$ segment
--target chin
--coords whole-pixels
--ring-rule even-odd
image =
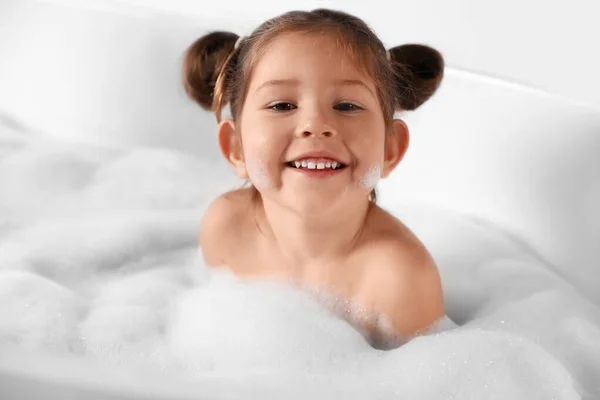
[[[336,207],[339,207],[339,196],[329,196],[322,194],[315,194],[313,195],[305,193],[303,194],[296,195],[291,198],[288,197],[285,202],[287,206],[299,214],[312,217],[325,216],[335,210]]]

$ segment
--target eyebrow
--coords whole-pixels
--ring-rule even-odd
[[[258,86],[255,92],[274,86],[298,86],[300,83],[300,81],[296,79],[278,79],[274,80],[270,80],[265,82]]]
[[[267,81],[258,86],[255,92],[257,92],[266,88],[276,86],[298,86],[301,82],[297,79],[276,79]],[[365,84],[362,80],[352,79],[339,79],[334,82],[338,86],[357,86],[362,87],[370,92],[374,96],[376,95],[371,88]]]
[[[346,79],[342,80],[336,80],[336,84],[338,85],[345,86],[357,86],[362,87],[368,91],[374,96],[376,97],[375,94],[370,87],[361,80],[355,79]]]

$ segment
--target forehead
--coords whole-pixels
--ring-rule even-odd
[[[356,50],[346,44],[337,35],[329,34],[305,33],[287,33],[270,41],[261,53],[254,66],[250,83],[250,88],[259,86],[264,81],[274,79],[288,79],[293,78],[301,80],[310,79],[326,79],[331,78],[357,80],[361,80],[369,86],[374,86],[369,71],[365,57],[361,58]]]

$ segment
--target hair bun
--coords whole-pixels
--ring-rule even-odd
[[[186,51],[183,64],[183,79],[184,87],[188,95],[194,100],[203,108],[210,111],[213,107],[213,95],[217,79],[234,48],[239,36],[230,32],[215,31],[201,37],[194,42]]]
[[[436,92],[443,77],[444,69],[444,60],[442,55],[436,50],[426,45],[412,44],[405,44],[393,48],[389,50],[390,60],[396,73],[396,87],[397,105],[404,110],[413,110],[417,108],[425,102]]]

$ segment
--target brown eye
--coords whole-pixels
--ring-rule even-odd
[[[354,104],[346,102],[341,102],[333,108],[339,111],[348,112],[362,110],[362,108]]]
[[[273,110],[276,111],[290,111],[298,107],[290,103],[282,102],[269,106],[268,108]]]

